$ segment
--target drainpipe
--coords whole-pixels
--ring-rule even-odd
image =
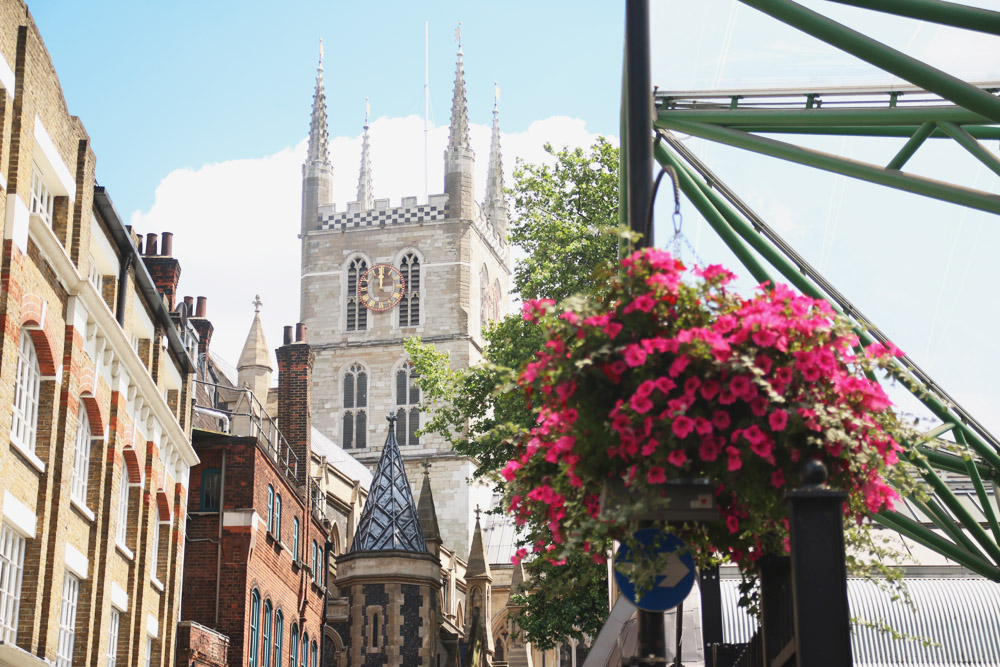
[[[131,252],[125,255],[124,260],[121,264],[119,275],[118,290],[116,308],[116,319],[120,326],[124,328],[128,275],[129,269],[132,263],[134,255]]]
[[[219,624],[220,586],[221,578],[222,542],[222,537],[224,518],[226,456],[227,450],[223,448],[220,478],[220,494],[219,505],[217,559],[216,586],[215,615],[215,625],[213,629],[218,630]]]

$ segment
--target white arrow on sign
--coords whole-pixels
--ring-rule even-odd
[[[657,587],[662,588],[673,588],[689,574],[690,570],[677,553],[672,553],[669,557],[665,572],[659,575]]]

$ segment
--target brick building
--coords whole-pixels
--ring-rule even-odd
[[[0,557],[0,664],[115,665],[173,665],[189,471],[198,460],[190,443],[191,353],[197,340],[178,331],[171,318],[172,299],[163,300],[138,248],[138,239],[122,223],[105,188],[94,186],[95,157],[81,120],[70,115],[48,52],[23,1],[4,0],[0,1],[0,206],[3,234],[0,286]]]

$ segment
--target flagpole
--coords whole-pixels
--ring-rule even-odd
[[[425,195],[424,200],[425,202],[429,199],[428,178],[428,162],[429,106],[429,41],[428,36],[429,32],[427,20],[425,23],[425,72],[424,95],[424,164]]]

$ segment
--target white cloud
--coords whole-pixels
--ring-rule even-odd
[[[306,152],[306,140],[266,157],[207,164],[197,169],[177,169],[166,176],[157,188],[151,209],[132,213],[131,223],[138,234],[174,232],[174,255],[181,261],[180,295],[208,297],[208,316],[215,328],[211,348],[232,362],[237,359],[252,320],[251,302],[258,293],[264,303],[262,319],[271,349],[281,344],[282,327],[298,322],[300,249],[301,168]],[[397,206],[402,195],[424,198],[424,121],[416,115],[402,118],[379,118],[370,125],[374,197],[390,199]],[[542,145],[590,146],[598,136],[587,131],[583,120],[553,116],[533,123],[522,133],[501,133],[505,182],[509,186],[517,157],[535,163],[550,159]],[[360,153],[360,137],[332,137],[330,143],[334,172],[334,200],[339,211],[356,198]],[[443,157],[448,127],[431,128],[428,138],[429,193],[443,192]],[[491,136],[490,125],[471,125],[471,138],[476,157],[476,199],[483,197]]]

